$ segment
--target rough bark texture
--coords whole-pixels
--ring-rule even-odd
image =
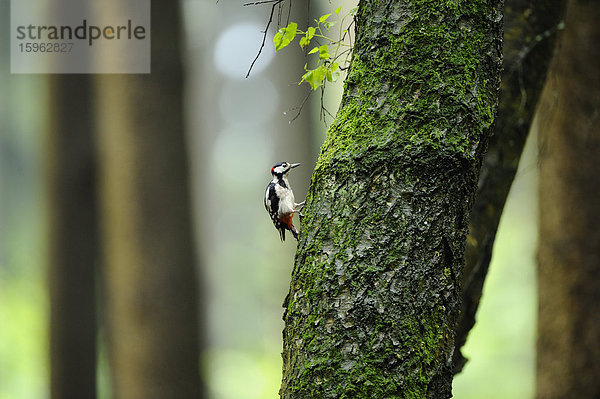
[[[91,78],[87,75],[55,75],[50,78],[50,96],[52,100],[46,150],[46,169],[48,200],[48,276],[50,299],[50,356],[51,398],[96,398],[96,283],[95,278],[98,259],[98,225],[96,217],[94,133],[91,94]]]
[[[503,68],[498,112],[494,132],[489,144],[480,173],[478,188],[470,220],[465,257],[465,265],[463,281],[463,302],[459,325],[457,332],[454,365],[455,373],[460,371],[466,360],[461,354],[460,350],[475,322],[475,314],[479,304],[484,281],[491,258],[493,246],[502,211],[518,166],[521,154],[545,80],[548,67],[554,51],[556,34],[564,14],[564,0],[507,0],[504,15],[505,23],[503,48],[504,52]]]
[[[360,1],[358,14],[355,50],[340,109],[321,152],[307,198],[307,205],[285,314],[283,383],[280,394],[284,398],[424,398],[450,398],[455,329],[460,307],[460,282],[469,209],[476,188],[478,168],[493,124],[498,91],[501,56],[501,1]]]
[[[600,2],[577,0],[568,3],[563,36],[545,95],[545,107],[540,114],[541,128],[540,143],[540,233],[538,278],[539,294],[537,381],[537,397],[541,399],[578,398],[600,398],[600,205],[600,117]]]
[[[106,282],[109,352],[114,398],[201,398],[199,366],[197,285],[191,223],[187,157],[184,137],[182,104],[183,76],[180,55],[180,30],[179,3],[174,1],[152,1],[152,73],[148,75],[107,75],[98,77],[98,90],[100,123],[99,140],[101,167],[103,234],[106,257],[105,278]],[[115,0],[111,6],[120,7]]]

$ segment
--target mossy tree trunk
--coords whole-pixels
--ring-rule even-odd
[[[468,219],[484,148],[492,129],[497,101],[501,55],[502,1],[360,1],[356,22],[356,38],[353,57],[340,110],[324,144],[310,185],[300,241],[285,311],[283,384],[280,393],[283,398],[450,397],[455,329],[460,308],[460,284]]]
[[[570,0],[567,5],[565,27],[540,110],[540,184],[539,199],[540,213],[538,267],[539,296],[537,358],[537,399],[600,398],[600,155],[600,4],[596,1]]]
[[[494,130],[480,172],[478,188],[469,223],[469,235],[467,239],[463,280],[463,301],[456,341],[455,373],[461,370],[466,360],[459,352],[475,322],[475,317],[492,253],[493,245],[505,202],[518,167],[520,158],[546,77],[547,71],[554,52],[556,35],[564,14],[564,0],[507,0],[504,15],[505,24],[503,49],[504,55],[498,113]]]

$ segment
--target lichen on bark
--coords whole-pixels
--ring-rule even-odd
[[[340,110],[323,146],[309,190],[301,236],[285,312],[283,385],[280,393],[283,398],[396,398],[451,397],[453,338],[460,305],[460,279],[468,217],[482,155],[493,124],[497,100],[501,54],[501,1],[361,1],[359,5],[355,48]]]

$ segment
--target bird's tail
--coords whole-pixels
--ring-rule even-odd
[[[298,232],[293,225],[289,228],[289,229],[293,236],[298,242],[299,238]],[[287,230],[283,227],[279,230],[281,241],[284,242],[285,240],[285,230]]]

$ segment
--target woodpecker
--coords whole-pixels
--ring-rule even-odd
[[[286,175],[293,169],[301,164],[299,163],[280,162],[276,164],[271,168],[272,180],[268,185],[266,189],[264,201],[265,207],[271,218],[275,227],[279,231],[281,242],[285,241],[285,229],[289,230],[296,240],[298,240],[298,233],[292,223],[293,213],[299,213],[305,202],[295,203],[294,195]]]

